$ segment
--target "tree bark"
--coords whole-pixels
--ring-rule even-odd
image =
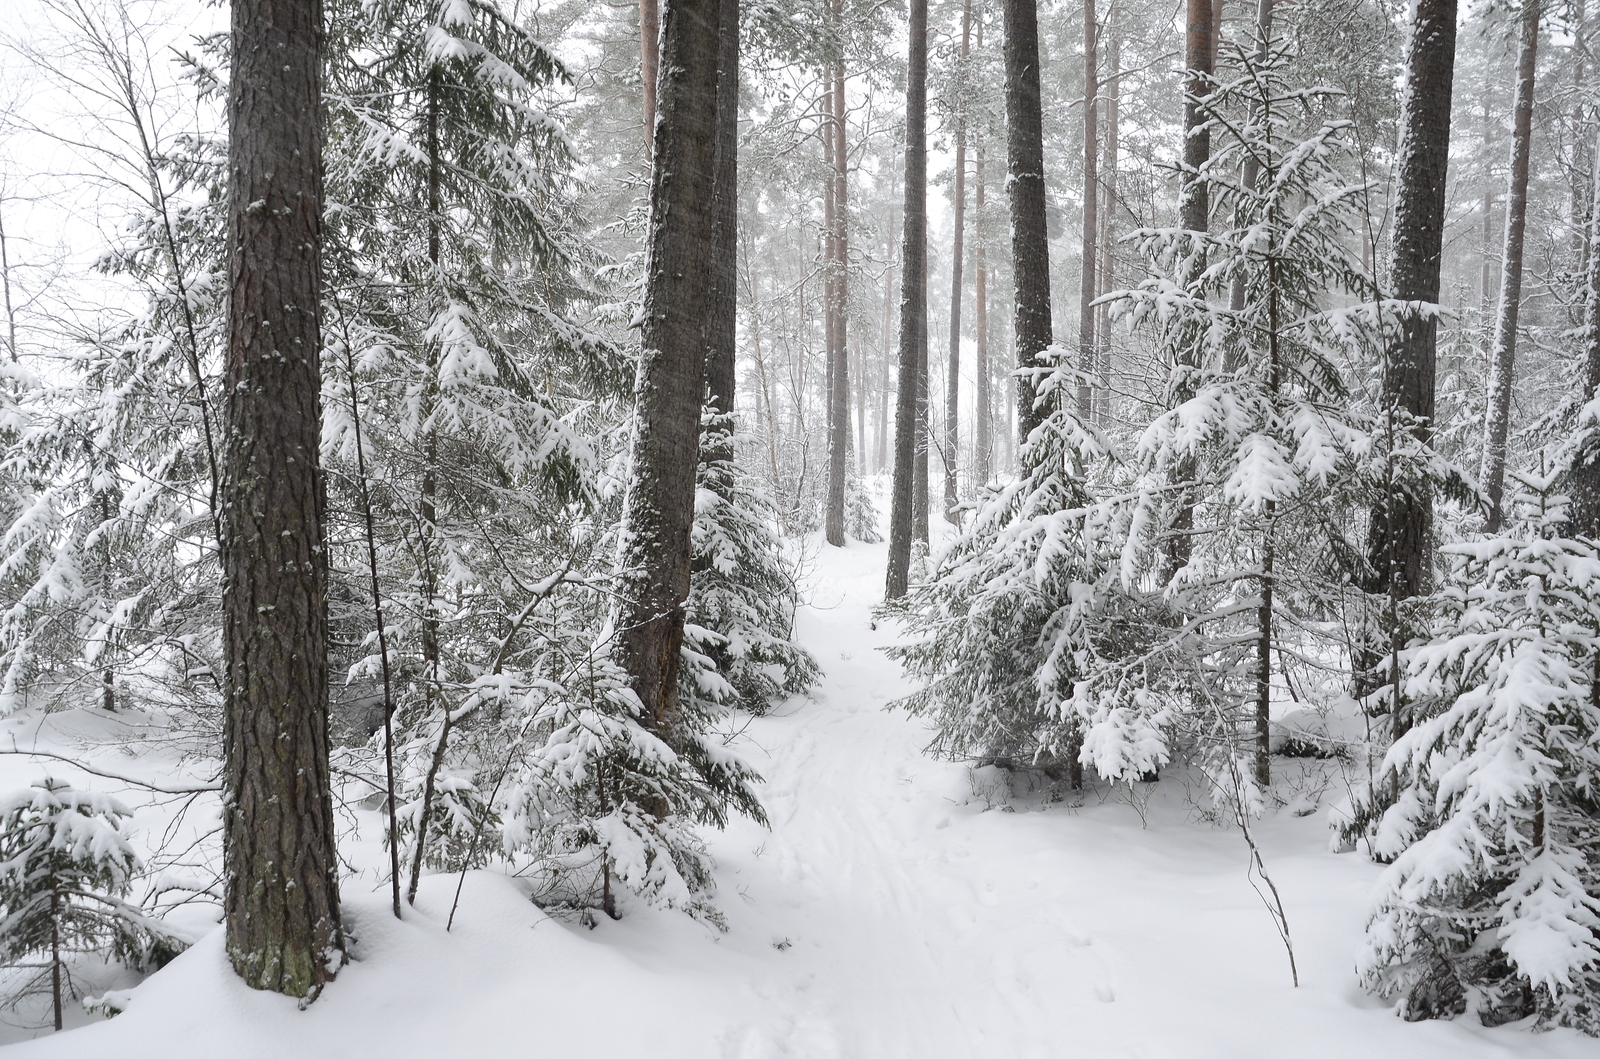
[[[1541,6],[1541,0],[1523,0],[1518,77],[1513,116],[1513,131],[1507,199],[1506,223],[1495,347],[1493,353],[1480,483],[1491,505],[1485,530],[1492,535],[1500,530],[1503,517],[1503,495],[1523,265],[1529,164]]]
[[[705,383],[705,319],[712,293],[712,206],[717,133],[720,0],[667,0],[662,21],[657,133],[652,177],[649,240],[630,476],[622,523],[615,656],[641,703],[641,722],[670,741],[679,719],[677,688],[691,562],[690,533],[693,516],[700,416]],[[665,812],[661,806],[646,806],[647,811]]]
[[[919,434],[925,434],[918,406],[925,406],[926,326],[926,140],[927,0],[909,0],[909,28],[903,227],[898,386],[894,440],[894,472],[891,499],[890,539],[886,576],[886,600],[902,598],[907,591],[911,545],[914,532],[914,492]]]
[[[1097,226],[1100,243],[1100,256],[1097,279],[1099,293],[1103,296],[1115,290],[1115,218],[1118,205],[1117,176],[1119,161],[1120,84],[1120,39],[1113,21],[1115,8],[1107,16],[1108,39],[1107,44],[1108,76],[1100,94],[1104,100],[1105,138],[1104,159],[1098,174],[1102,193],[1102,204]],[[1099,310],[1097,323],[1095,371],[1102,381],[1102,390],[1095,407],[1096,422],[1103,426],[1109,424],[1112,410],[1110,321],[1110,306]]]
[[[985,198],[985,156],[984,145],[981,138],[975,151],[974,170],[974,259],[975,271],[974,312],[975,362],[976,389],[975,396],[976,411],[973,442],[975,478],[980,485],[988,483],[993,475],[993,398],[991,385],[992,369],[989,343],[987,250],[984,237]],[[979,28],[979,45],[981,49],[982,23],[980,19]]]
[[[1098,186],[1098,96],[1099,90],[1097,64],[1098,31],[1094,0],[1083,0],[1083,14],[1085,25],[1084,52],[1084,174],[1080,282],[1079,367],[1083,374],[1077,388],[1078,414],[1087,421],[1092,411],[1095,393],[1090,380],[1095,368],[1095,311],[1092,307],[1096,296],[1097,276],[1096,270]]]
[[[1186,78],[1184,113],[1185,133],[1183,157],[1183,176],[1180,225],[1187,231],[1201,233],[1207,232],[1209,220],[1209,203],[1207,185],[1196,177],[1209,158],[1209,133],[1203,108],[1205,98],[1210,94],[1216,44],[1216,27],[1212,0],[1187,0],[1186,43]]]
[[[1403,447],[1406,435],[1422,446],[1431,443],[1435,404],[1437,316],[1421,307],[1437,304],[1439,296],[1457,17],[1457,0],[1417,0],[1408,48],[1398,158],[1390,272],[1393,297],[1416,306],[1400,313],[1395,334],[1388,340],[1382,376],[1382,409],[1392,425],[1392,447]],[[1400,482],[1371,512],[1367,546],[1373,593],[1403,600],[1426,593],[1432,518],[1432,496],[1425,482]]]
[[[965,78],[970,49],[971,21],[971,0],[964,0],[960,57],[962,76],[958,83],[962,97],[956,101],[956,136],[953,190],[953,245],[951,271],[952,283],[946,388],[943,456],[945,516],[947,521],[959,525],[959,517],[955,509],[958,503],[959,400],[962,299],[964,281],[965,179],[967,145],[965,112]]]
[[[227,403],[222,514],[223,634],[226,667],[224,823],[225,937],[230,963],[249,986],[313,999],[342,963],[343,951],[328,754],[327,561],[323,535],[324,487],[320,471],[321,232],[322,204],[321,114],[322,10],[318,0],[237,0],[233,6],[230,91],[229,303],[224,387]]]
[[[1270,54],[1271,32],[1274,4],[1274,0],[1258,0],[1256,24],[1256,46],[1254,52],[1254,61],[1259,65],[1265,63]],[[1259,180],[1260,162],[1255,153],[1251,152],[1246,155],[1242,169],[1242,186],[1248,191],[1255,191]],[[1241,272],[1233,278],[1230,291],[1230,310],[1236,313],[1244,310],[1246,298],[1246,276]],[[1237,365],[1228,365],[1231,371]]]
[[[848,257],[847,194],[848,160],[845,131],[845,77],[842,56],[833,65],[830,115],[825,132],[831,146],[831,220],[829,273],[832,306],[829,383],[829,472],[825,536],[831,546],[845,545],[845,500],[850,446],[849,369],[847,330],[848,311],[847,262]],[[834,0],[831,11],[837,36],[842,40],[842,0]]]
[[[736,388],[736,341],[738,222],[738,180],[739,28],[740,0],[721,0],[719,7],[720,28],[716,97],[716,139],[713,175],[711,281],[711,298],[706,321],[706,379],[709,403],[720,416],[733,414]]]
[[[1209,131],[1203,102],[1210,93],[1216,50],[1215,9],[1212,0],[1187,0],[1186,44],[1185,133],[1180,213],[1180,226],[1192,236],[1184,277],[1185,287],[1204,270],[1205,260],[1203,238],[1209,227],[1209,198],[1207,186],[1199,175],[1209,158]],[[1179,460],[1173,475],[1177,488],[1176,509],[1166,542],[1169,574],[1185,568],[1191,559],[1194,522],[1194,478],[1197,469],[1194,459],[1187,455]],[[1187,348],[1179,353],[1174,391],[1168,397],[1175,406],[1192,395],[1194,373],[1200,366]]]
[[[653,155],[657,109],[659,62],[660,29],[658,0],[639,0],[639,19],[641,39],[641,67],[643,134],[646,162],[650,161]]]
[[[1041,354],[1053,343],[1050,292],[1048,238],[1044,173],[1037,9],[1036,0],[1003,0],[1005,86],[1008,141],[1008,179],[1012,228],[1014,307],[1013,336],[1019,373],[1035,372],[1042,367]],[[1035,380],[1027,374],[1019,374],[1015,392],[1018,441],[1024,443],[1035,427],[1042,423],[1049,411],[1037,406]]]

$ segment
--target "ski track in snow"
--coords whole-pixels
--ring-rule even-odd
[[[1156,784],[1145,829],[1130,804],[1090,796],[1082,806],[1016,797],[1009,813],[976,796],[966,767],[926,757],[927,727],[885,704],[909,689],[896,664],[877,650],[893,641],[893,626],[871,627],[871,608],[881,597],[884,545],[821,548],[797,631],[825,670],[815,693],[750,723],[742,749],[764,775],[770,831],[743,820],[710,837],[728,931],[720,934],[679,914],[638,908],[593,930],[548,918],[493,872],[469,875],[454,932],[443,933],[456,877],[431,877],[405,924],[390,919],[382,897],[346,896],[359,957],[310,1009],[244,988],[227,970],[217,931],[139,989],[125,1015],[19,1047],[17,1056],[99,1057],[526,1056],[667,1059],[935,1059],[961,1057],[1134,1059],[1356,1057],[1594,1059],[1600,1045],[1569,1031],[1535,1035],[1511,1026],[1489,1031],[1470,1022],[1406,1024],[1356,986],[1352,964],[1376,867],[1357,855],[1330,855],[1321,816],[1263,820],[1258,838],[1287,906],[1303,987],[1291,989],[1284,950],[1245,875],[1245,847],[1238,833],[1194,820],[1178,780]]]

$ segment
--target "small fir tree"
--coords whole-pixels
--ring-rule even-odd
[[[40,955],[46,958],[35,984],[48,977],[56,1030],[62,1029],[63,998],[72,991],[67,958],[74,953],[104,954],[140,969],[165,962],[183,948],[187,941],[124,900],[140,864],[124,834],[123,824],[132,814],[128,808],[108,796],[80,791],[48,779],[0,798],[0,956],[10,964]]]
[[[1518,525],[1505,535],[1447,547],[1453,569],[1426,641],[1402,653],[1403,691],[1411,703],[1416,723],[1392,745],[1385,763],[1396,793],[1373,836],[1373,853],[1390,864],[1380,881],[1359,964],[1364,983],[1382,996],[1398,996],[1406,1018],[1450,1017],[1472,1009],[1488,1025],[1536,1015],[1541,1023],[1567,1025],[1600,1035],[1600,684],[1600,549],[1593,540],[1565,536],[1566,501],[1555,493],[1555,475],[1522,475]]]

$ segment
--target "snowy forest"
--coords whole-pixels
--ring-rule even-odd
[[[57,1057],[574,1055],[665,1058],[1595,1056],[1600,1036],[1600,51],[1600,10],[1565,0],[9,0],[0,23],[0,1044]]]

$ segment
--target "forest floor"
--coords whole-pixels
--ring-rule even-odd
[[[124,1014],[18,1046],[18,1057],[400,1057],[583,1056],[599,1059],[929,1059],[983,1057],[1137,1059],[1372,1057],[1572,1059],[1595,1056],[1595,1042],[1568,1031],[1536,1035],[1519,1026],[1484,1029],[1471,1020],[1407,1024],[1357,986],[1352,965],[1376,868],[1361,855],[1328,853],[1326,819],[1312,807],[1343,792],[1312,786],[1255,828],[1269,870],[1283,896],[1301,982],[1293,988],[1285,949],[1246,874],[1247,849],[1239,830],[1205,821],[1179,772],[1131,797],[1011,792],[996,774],[926,757],[927,727],[885,704],[909,690],[897,666],[879,651],[896,637],[892,625],[873,626],[871,608],[880,599],[885,545],[822,548],[812,563],[798,632],[826,672],[816,692],[748,725],[741,746],[764,776],[770,830],[742,821],[712,835],[725,933],[678,915],[625,905],[626,916],[593,928],[543,915],[505,876],[479,871],[467,876],[453,931],[444,931],[457,878],[431,877],[404,923],[390,918],[383,890],[369,896],[345,886],[356,959],[312,1007],[246,989],[227,969],[219,929],[136,989]]]

